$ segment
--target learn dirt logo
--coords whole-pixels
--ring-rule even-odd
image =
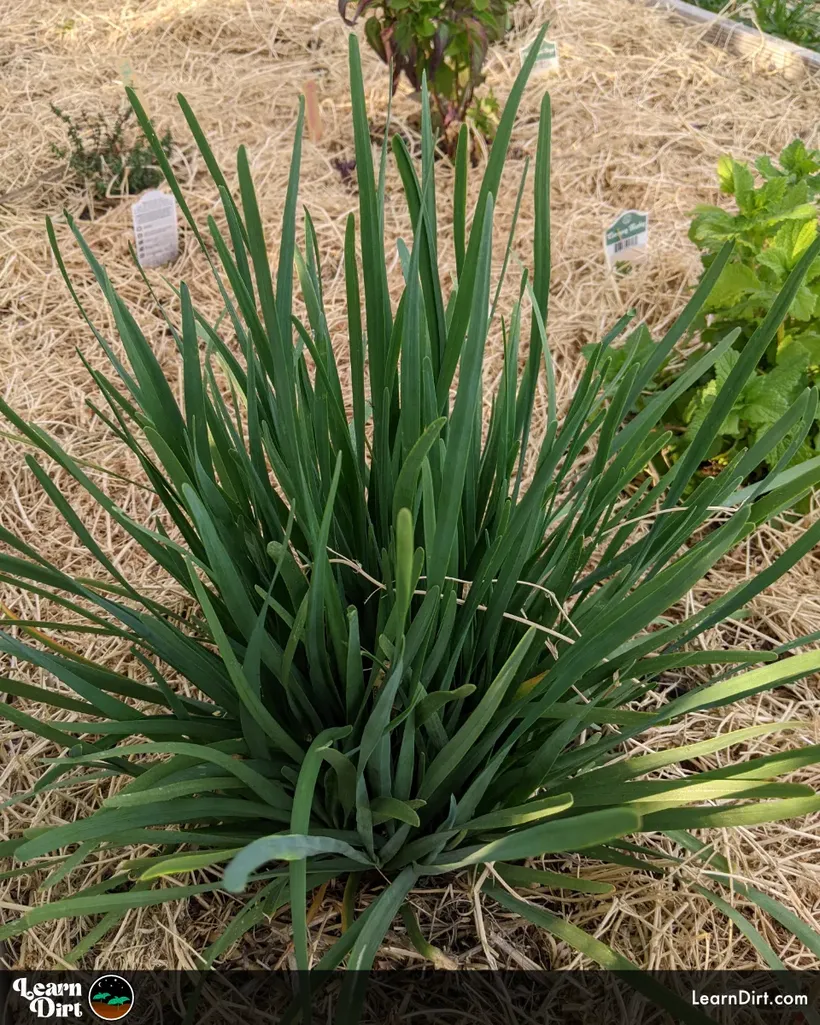
[[[107,974],[97,979],[90,988],[88,995],[88,1001],[92,1010],[97,1017],[108,1020],[115,1020],[124,1018],[132,1008],[134,1000],[134,992],[128,981],[117,975]]]

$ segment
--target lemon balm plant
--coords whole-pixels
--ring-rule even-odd
[[[736,327],[739,331],[737,342],[715,367],[712,375],[677,404],[687,431],[678,439],[678,452],[694,436],[717,389],[717,380],[725,373],[765,315],[792,270],[818,234],[820,182],[820,151],[810,150],[797,138],[782,151],[778,168],[768,156],[757,159],[756,166],[765,181],[757,188],[750,166],[724,155],[718,165],[721,192],[735,197],[738,211],[735,215],[715,206],[699,206],[690,228],[690,237],[701,250],[705,268],[728,238],[736,243],[732,261],[725,267],[704,307],[699,327],[701,343],[709,346]],[[726,464],[731,458],[733,445],[754,442],[787,408],[808,383],[815,383],[820,362],[820,260],[814,260],[763,360],[717,432],[709,458]],[[820,436],[816,422],[793,459],[795,465],[819,456]],[[767,458],[771,465],[782,451],[776,448]]]
[[[543,102],[534,180],[536,207],[534,263],[502,328],[506,357],[487,426],[482,423],[482,362],[489,331],[494,208],[516,113],[538,47],[534,47],[508,99],[468,229],[465,147],[457,161],[453,213],[457,287],[446,297],[439,276],[433,133],[425,112],[420,178],[400,137],[391,142],[414,227],[413,241],[400,245],[405,285],[395,308],[389,295],[383,229],[386,155],[373,167],[357,41],[350,37],[352,97],[360,207],[348,222],[344,257],[351,392],[344,390],[324,308],[320,254],[309,216],[304,253],[295,244],[302,121],[298,123],[277,266],[271,268],[246,151],[238,150],[238,195],[232,193],[187,102],[180,103],[222,200],[227,229],[199,229],[136,95],[130,101],[222,291],[229,332],[207,321],[180,285],[180,319],[167,321],[178,348],[182,397],[178,402],[136,321],[73,224],[72,229],[110,306],[127,364],[90,320],[114,373],[90,371],[109,409],[99,414],[138,460],[166,515],[155,523],[135,523],[54,439],[1,403],[4,414],[40,453],[28,462],[49,500],[101,566],[98,578],[75,578],[3,529],[2,581],[59,603],[75,621],[132,645],[135,677],[75,655],[42,623],[0,632],[0,649],[64,684],[61,688],[4,679],[7,693],[76,714],[57,723],[3,704],[2,715],[55,745],[34,794],[92,779],[120,780],[99,809],[76,821],[38,826],[0,846],[20,863],[12,872],[34,872],[48,856],[52,882],[135,845],[154,845],[153,853],[123,862],[92,890],[55,900],[0,926],[0,940],[57,918],[100,916],[67,958],[77,961],[129,910],[223,889],[246,895],[228,930],[201,955],[209,966],[264,917],[289,904],[297,966],[366,968],[417,883],[490,864],[484,889],[498,901],[612,969],[636,966],[554,912],[514,894],[534,888],[608,895],[611,886],[526,865],[526,860],[559,851],[663,872],[664,864],[638,834],[664,834],[709,864],[707,896],[736,918],[764,958],[775,953],[719,892],[724,886],[758,904],[820,955],[819,937],[787,909],[742,881],[690,830],[792,819],[820,808],[820,796],[781,777],[820,758],[798,722],[764,723],[680,747],[624,757],[629,741],[656,726],[796,680],[820,667],[818,652],[787,655],[686,647],[787,571],[820,537],[817,523],[758,575],[689,615],[679,603],[723,555],[810,487],[812,481],[779,478],[788,452],[757,486],[738,495],[738,485],[788,433],[797,445],[813,420],[818,397],[809,389],[763,437],[680,502],[720,422],[771,341],[820,243],[814,243],[745,347],[690,449],[661,479],[646,469],[669,437],[658,427],[668,406],[733,344],[730,335],[625,424],[623,415],[694,319],[730,254],[722,250],[676,324],[641,363],[629,359],[605,389],[608,346],[627,325],[624,317],[590,361],[566,411],[559,412],[546,334],[549,269],[550,106]],[[62,467],[190,598],[189,616],[142,592],[121,573],[48,475],[43,458]],[[306,909],[311,891],[332,879],[345,884],[346,930],[314,958]],[[712,664],[712,681],[666,699],[657,690],[662,674]],[[742,757],[750,739],[790,729],[796,738],[781,755]],[[543,439],[530,432],[540,376],[549,402]],[[710,770],[699,760],[726,749],[737,756]],[[294,264],[306,315],[294,316]],[[369,897],[364,913],[353,915],[357,886]],[[56,259],[79,305],[49,224]]]

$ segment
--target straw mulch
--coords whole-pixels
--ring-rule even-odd
[[[80,217],[85,236],[171,369],[175,353],[128,256],[130,201],[97,202],[89,216],[87,196],[61,169],[49,146],[63,142],[62,127],[48,110],[50,100],[69,111],[115,109],[122,103],[122,61],[126,58],[157,127],[175,130],[174,164],[199,219],[217,209],[217,200],[173,98],[184,91],[225,166],[241,142],[247,145],[274,248],[277,238],[299,92],[315,80],[323,121],[322,139],[305,143],[302,197],[314,217],[322,251],[330,327],[344,349],[344,291],[340,268],[344,221],[358,199],[332,162],[352,157],[352,128],[346,81],[346,34],[331,0],[128,0],[86,0],[80,5],[8,0],[0,49],[0,373],[3,394],[19,412],[55,434],[70,452],[125,475],[135,470],[83,403],[93,390],[74,346],[97,367],[105,362],[61,282],[46,242],[44,217],[66,207]],[[516,33],[489,61],[489,80],[502,100],[519,65],[518,49],[548,17],[560,47],[561,71],[530,84],[516,129],[506,185],[498,199],[498,251],[509,225],[524,161],[535,154],[539,100],[548,86],[554,103],[553,280],[549,327],[563,397],[568,396],[581,369],[580,349],[632,305],[660,333],[680,310],[699,271],[698,256],[687,239],[688,213],[698,202],[716,202],[715,163],[723,151],[744,159],[778,151],[798,134],[817,146],[818,77],[789,82],[757,65],[706,45],[691,31],[631,0],[536,0],[516,12]],[[704,899],[687,895],[674,877],[662,880],[590,863],[584,873],[618,883],[617,897],[604,899],[548,896],[551,905],[646,968],[751,967],[762,962],[745,937]],[[570,949],[480,899],[466,874],[448,887],[414,894],[423,931],[451,966],[568,967],[584,964]],[[129,914],[91,953],[86,962],[110,968],[189,967],[237,908],[235,898],[215,896]],[[820,847],[817,819],[743,830],[716,839],[738,873],[820,928]],[[765,649],[820,628],[819,559],[813,555],[752,607],[750,616],[711,632],[707,644]],[[88,557],[32,482],[21,445],[2,439],[0,520],[69,572],[96,572]],[[728,712],[694,716],[684,728],[660,730],[652,743],[673,746],[750,724],[787,718],[805,720],[800,742],[820,741],[813,680],[754,699]],[[630,207],[650,211],[651,253],[630,275],[616,280],[604,267],[601,232],[614,216]],[[2,812],[1,837],[30,826],[71,820],[99,803],[107,793],[88,784],[78,792],[56,792]],[[767,528],[724,563],[687,600],[694,607],[769,563],[796,535]],[[31,786],[52,746],[0,724],[0,798]],[[84,931],[75,923],[61,922],[38,929],[8,949],[8,961],[24,968],[56,967]],[[239,967],[289,964],[287,915],[255,929],[223,962]],[[89,525],[123,571],[145,591],[166,587],[138,550],[95,511]],[[217,290],[189,232],[168,278],[187,281],[200,308],[217,316],[221,309]],[[104,329],[113,334],[101,297],[64,224],[56,226],[79,296]],[[819,968],[818,961],[780,928],[736,900],[790,968]],[[35,889],[42,875],[0,882],[0,918],[6,918],[49,896]],[[385,68],[367,53],[364,65],[374,133],[385,125]],[[338,931],[340,893],[328,890],[313,919],[318,951]],[[151,515],[157,503],[148,492],[106,478],[106,487],[138,519]],[[396,177],[390,176],[387,226],[389,254],[409,228]],[[399,924],[378,963],[383,966],[419,963]],[[441,164],[440,237],[444,277],[451,266],[446,198],[451,172]],[[2,598],[18,616],[58,616],[55,610],[7,590]],[[530,195],[522,206],[517,253],[527,260],[534,228]],[[90,653],[117,667],[129,665],[127,653],[111,641],[94,641]],[[395,125],[412,139],[417,107],[402,95],[395,103]],[[114,869],[118,859],[108,854],[79,878],[72,891]],[[799,739],[785,733],[755,743],[746,754],[775,751]],[[89,503],[58,472],[56,480],[82,513]],[[488,357],[488,378],[498,367],[500,340]],[[401,270],[394,255],[390,279],[398,284]],[[820,788],[820,772],[800,776]],[[29,672],[5,663],[3,672]]]

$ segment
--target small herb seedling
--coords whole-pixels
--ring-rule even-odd
[[[74,117],[52,103],[51,110],[66,126],[67,146],[52,145],[52,151],[58,159],[67,160],[69,169],[77,179],[90,188],[97,200],[123,194],[136,194],[150,188],[154,188],[162,181],[162,173],[156,164],[150,146],[141,135],[131,136],[127,128],[133,112],[130,107],[113,116],[103,113],[90,114],[82,111]],[[166,157],[170,154],[173,140],[169,130],[159,140]]]

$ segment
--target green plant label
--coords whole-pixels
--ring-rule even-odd
[[[558,48],[556,42],[545,40],[541,44],[533,69],[533,74],[541,74],[552,71],[557,70],[559,66],[559,61]],[[520,57],[522,65],[526,60],[533,44],[528,44],[520,49]]]
[[[604,244],[607,260],[610,266],[619,261],[631,259],[648,248],[648,214],[634,210],[630,210],[621,214],[605,231]]]
[[[176,259],[179,250],[178,237],[177,207],[174,197],[157,190],[150,190],[142,195],[132,208],[132,213],[138,261],[142,267],[156,267]]]

